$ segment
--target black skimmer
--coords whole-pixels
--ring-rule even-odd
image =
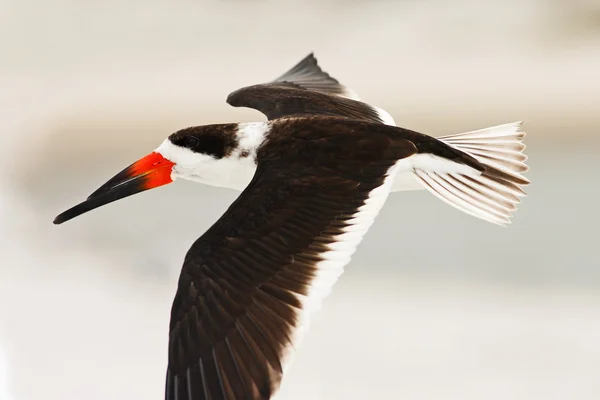
[[[268,122],[220,124],[187,128],[170,135],[156,150],[123,170],[80,204],[56,217],[56,225],[110,202],[169,183],[179,177],[213,185],[244,189],[222,217],[193,244],[185,257],[171,314],[165,399],[171,400],[230,399],[270,399],[277,391],[286,368],[308,325],[309,316],[327,295],[392,191],[422,187],[467,214],[505,226],[529,181],[520,174],[527,170],[519,122],[466,133],[437,138],[398,127],[387,112],[360,101],[356,95],[320,69],[312,54],[273,82],[242,88],[228,95],[228,104],[256,109],[268,116]]]

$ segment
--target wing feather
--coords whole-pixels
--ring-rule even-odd
[[[345,97],[354,100],[360,100],[358,96],[355,92],[341,84],[338,80],[332,77],[321,69],[313,53],[310,53],[296,65],[278,78],[273,82],[289,83],[313,91],[323,93],[328,95]]]
[[[272,82],[244,87],[229,94],[227,98],[227,103],[235,107],[246,107],[255,109],[267,116],[269,120],[294,116],[320,115],[345,117],[354,119],[386,124],[395,126],[395,122],[389,113],[379,108],[360,101],[356,93],[344,86],[320,68],[316,59],[311,53],[288,71]]]

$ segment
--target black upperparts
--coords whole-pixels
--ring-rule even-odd
[[[238,139],[236,134],[238,126],[235,122],[227,124],[220,124],[191,127],[183,129],[169,136],[169,140],[175,145],[189,149],[196,153],[205,154],[213,157],[219,159],[226,157],[238,147]]]

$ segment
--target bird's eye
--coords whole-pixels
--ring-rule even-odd
[[[185,139],[184,143],[185,147],[191,148],[195,148],[199,144],[199,140],[197,137],[193,136],[187,136]]]

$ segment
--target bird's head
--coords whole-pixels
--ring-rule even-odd
[[[246,123],[242,124],[224,124],[200,126],[183,129],[172,134],[154,151],[130,165],[112,178],[94,192],[83,202],[57,216],[53,223],[60,224],[91,210],[120,199],[150,189],[165,185],[172,182],[179,177],[215,186],[243,189],[250,181],[256,167],[255,155],[257,149],[263,141],[268,130],[267,123]]]

